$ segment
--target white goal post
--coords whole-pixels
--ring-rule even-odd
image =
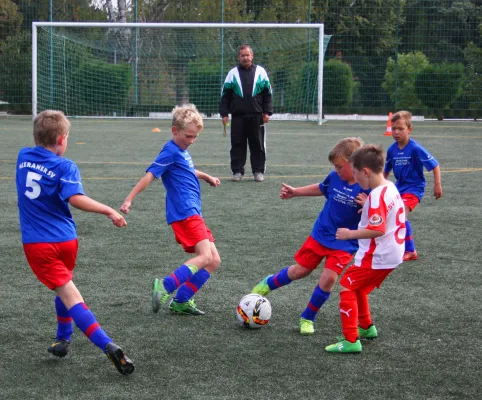
[[[250,44],[255,54],[254,62],[267,70],[273,90],[274,119],[310,120],[322,123],[323,66],[324,55],[330,36],[324,36],[324,24],[220,23],[170,23],[32,22],[32,117],[44,109],[58,109],[70,116],[97,118],[171,118],[170,112],[175,105],[187,102],[194,103],[207,118],[219,118],[218,109],[222,84],[228,71],[237,64],[237,48],[243,44]]]

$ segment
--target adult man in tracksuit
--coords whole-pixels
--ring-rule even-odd
[[[220,106],[220,113],[224,127],[228,124],[229,119],[228,114],[232,115],[231,128],[231,168],[233,175],[232,180],[238,182],[243,178],[247,154],[247,144],[249,144],[251,166],[255,182],[263,182],[266,160],[265,126],[273,112],[271,86],[267,73],[263,67],[253,64],[254,53],[249,45],[241,45],[238,50],[239,65],[230,70],[225,80],[222,90]]]

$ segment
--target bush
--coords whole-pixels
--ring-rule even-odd
[[[346,107],[352,100],[354,84],[351,68],[346,64],[338,60],[330,60],[324,63],[323,80],[323,105],[327,107]]]
[[[218,113],[219,109],[221,84],[220,81],[220,67],[219,63],[214,63],[210,60],[206,60],[203,62],[198,61],[194,62],[189,62],[188,67],[188,78],[189,100],[191,103],[195,104],[199,111],[208,115]],[[219,88],[219,90],[213,90],[213,88]]]
[[[399,54],[398,59],[398,72],[395,60],[390,57],[387,62],[384,80],[381,87],[389,94],[391,99],[395,104],[395,109],[419,109],[424,108],[422,103],[416,95],[415,86],[415,81],[417,74],[424,70],[430,64],[426,56],[421,52],[413,52],[405,54]],[[398,73],[398,80],[396,75]]]
[[[132,73],[130,64],[111,64],[100,61],[90,60],[81,64],[74,74],[73,79],[74,84],[73,91],[73,97],[71,103],[73,108],[70,112],[77,115],[110,115],[115,112],[119,112],[123,111],[128,101],[130,88],[132,83]]]
[[[351,68],[346,64],[338,60],[330,60],[324,63],[323,78],[323,108],[328,107],[346,107],[352,100],[354,84]],[[298,85],[301,88],[302,98],[306,99],[303,105],[303,112],[308,113],[317,113],[318,85],[318,63],[314,61],[304,65]]]
[[[467,99],[468,109],[478,111],[478,117],[482,116],[482,49],[479,48],[471,42],[467,46],[464,51],[464,56],[466,63],[466,79],[464,87],[464,97]]]
[[[23,104],[31,104],[31,96],[32,92],[31,79],[31,67],[32,63],[31,48],[31,34],[25,31],[10,37],[5,42],[0,42],[0,55],[1,59],[0,66],[0,100],[10,103]]]
[[[56,35],[53,35],[52,58],[50,55],[50,46],[46,36],[41,37],[38,43],[37,88],[37,111],[48,109],[52,109],[61,110],[68,115],[72,115],[76,114],[81,102],[77,96],[78,89],[76,79],[81,76],[78,72],[82,64],[94,59],[89,49],[84,46],[80,46],[76,43],[71,41],[64,41]]]
[[[417,96],[424,105],[433,109],[438,119],[443,121],[443,110],[451,105],[460,95],[462,91],[464,80],[464,68],[462,64],[453,64],[444,62],[439,64],[430,65],[416,76],[415,84],[415,88]]]

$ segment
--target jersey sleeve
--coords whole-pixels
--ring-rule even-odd
[[[84,192],[81,180],[80,172],[77,166],[74,162],[67,162],[63,167],[63,171],[62,175],[59,180],[60,188],[60,195],[61,199],[65,201],[69,199],[71,196],[79,194],[84,195]]]
[[[162,151],[161,152],[152,164],[148,168],[145,172],[151,172],[157,180],[168,170],[170,166],[174,164],[174,158],[172,154]]]
[[[369,201],[368,216],[368,223],[366,229],[377,231],[386,232],[387,213],[388,213],[386,204],[384,198],[386,187],[380,195],[375,194],[375,196],[371,193],[368,200]]]
[[[417,156],[422,164],[426,169],[427,171],[431,171],[436,167],[439,165],[437,160],[425,149],[421,146],[417,146],[416,148]]]
[[[331,178],[331,172],[325,179],[324,181],[319,184],[319,187],[322,193],[322,195],[328,198],[328,189],[330,184]]]

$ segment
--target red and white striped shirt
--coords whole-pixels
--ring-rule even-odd
[[[371,230],[382,231],[384,235],[376,238],[368,239],[359,239],[359,249],[356,254],[354,264],[359,267],[373,269],[391,269],[395,268],[402,263],[405,246],[405,211],[404,204],[396,187],[392,182],[387,181],[387,184],[379,186],[371,191],[363,208],[361,218],[358,229],[367,229]]]

